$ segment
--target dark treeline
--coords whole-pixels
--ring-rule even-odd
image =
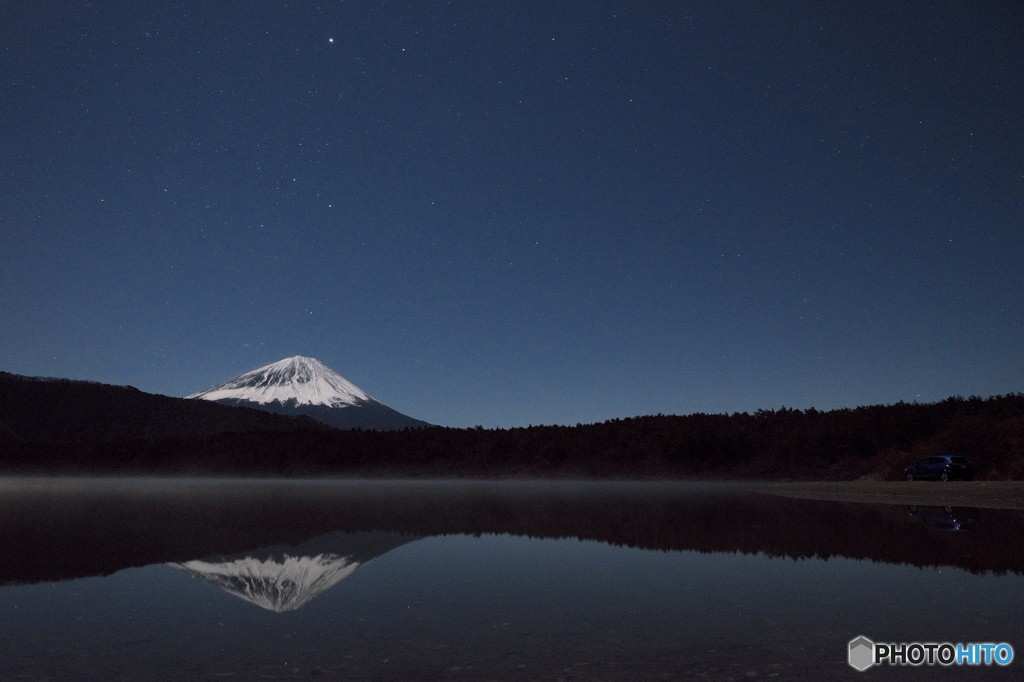
[[[597,424],[499,429],[434,427],[393,432],[326,430],[307,421],[266,415],[287,422],[261,422],[261,413],[245,409],[245,426],[223,421],[223,414],[182,412],[195,406],[225,410],[241,409],[152,395],[120,387],[113,388],[124,424],[93,429],[90,413],[110,414],[108,407],[79,406],[70,398],[58,406],[39,397],[34,404],[17,404],[18,415],[0,400],[0,469],[9,473],[75,473],[108,472],[197,474],[292,475],[554,476],[791,479],[893,479],[915,458],[935,453],[964,454],[976,464],[980,480],[1024,479],[1024,394],[948,399],[932,404],[908,403],[826,411],[786,409],[731,414],[662,415],[617,419]],[[153,397],[169,402],[172,420],[150,404]],[[45,427],[23,427],[35,419],[33,409],[46,411]],[[168,423],[187,425],[176,433]],[[64,414],[72,414],[70,427]]]

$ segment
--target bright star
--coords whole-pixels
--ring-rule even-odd
[[[334,41],[333,37],[331,38],[329,38],[328,42],[331,43],[335,42]]]

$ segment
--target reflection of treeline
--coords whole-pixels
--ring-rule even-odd
[[[279,475],[341,474],[350,475],[675,477],[852,479],[857,477],[894,478],[912,460],[930,453],[963,454],[977,464],[979,479],[1024,479],[1024,394],[967,399],[956,397],[932,404],[904,403],[827,411],[783,409],[725,415],[647,416],[574,426],[535,426],[507,429],[458,429],[435,427],[394,432],[326,430],[308,421],[265,415],[277,422],[261,421],[263,414],[249,409],[236,417],[222,411],[236,408],[151,395],[120,387],[103,387],[104,393],[78,403],[70,391],[59,402],[47,401],[37,385],[34,400],[20,405],[17,391],[0,392],[0,467],[7,471],[113,471]]]
[[[694,484],[644,483],[577,484],[573,483],[382,483],[329,485],[300,484],[290,491],[275,486],[222,488],[220,483],[188,490],[179,482],[162,491],[157,483],[147,493],[132,492],[128,485],[115,495],[101,484],[82,485],[75,494],[9,493],[0,499],[0,537],[4,538],[4,552],[0,554],[0,583],[52,580],[110,573],[128,567],[253,550],[271,545],[296,544],[333,531],[400,533],[413,536],[496,533],[546,538],[576,538],[644,549],[756,553],[795,559],[842,557],[921,566],[954,566],[974,572],[1024,572],[1024,558],[1006,538],[1024,534],[1024,515],[1016,511],[974,510],[974,531],[952,533],[931,528],[913,517],[905,507],[795,500],[725,488],[699,489]]]

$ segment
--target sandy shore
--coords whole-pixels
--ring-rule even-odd
[[[898,481],[852,481],[848,482],[794,482],[756,487],[758,492],[803,499],[868,503],[911,505],[959,506],[1000,509],[1024,509],[1024,481],[970,481],[933,482],[919,481],[914,482]]]

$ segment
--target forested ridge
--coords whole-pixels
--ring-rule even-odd
[[[253,409],[231,407],[208,401],[189,400],[142,392],[131,386],[118,386],[86,381],[28,377],[0,372],[0,441],[62,444],[116,442],[131,440],[201,437],[218,433],[256,431],[293,431],[301,429],[329,430],[310,418],[280,416]]]
[[[506,429],[432,427],[389,432],[329,430],[314,422],[247,410],[236,420],[232,407],[148,394],[129,388],[65,381],[38,381],[0,373],[0,470],[9,473],[139,473],[277,475],[526,476],[647,478],[652,477],[784,479],[897,479],[903,467],[918,457],[936,453],[963,454],[976,463],[980,480],[1024,479],[1024,394],[947,399],[936,403],[901,403],[825,411],[781,408],[745,413],[641,416],[573,426],[534,426]],[[34,382],[29,400],[19,388]]]

